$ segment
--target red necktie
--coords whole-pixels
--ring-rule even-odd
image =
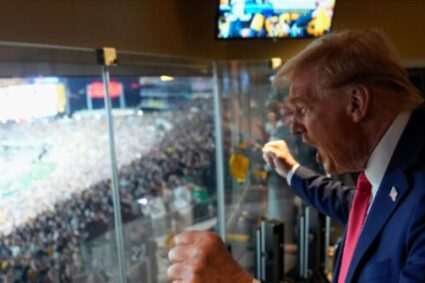
[[[362,228],[367,212],[371,195],[371,184],[367,179],[363,170],[358,177],[357,184],[349,216],[347,232],[343,253],[341,266],[338,281],[338,283],[344,283],[347,275],[354,252],[357,245],[358,240],[360,236]]]

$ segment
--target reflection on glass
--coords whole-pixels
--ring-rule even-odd
[[[269,141],[281,139],[285,140],[297,159],[303,164],[317,170],[322,168],[315,162],[314,149],[304,146],[299,137],[292,136],[290,128],[291,124],[292,110],[285,101],[288,95],[288,89],[277,89],[272,83],[274,71],[267,60],[251,62],[220,62],[220,86],[223,98],[223,125],[226,166],[227,170],[227,192],[226,196],[227,212],[227,223],[228,238],[232,248],[233,255],[241,265],[255,274],[257,270],[257,264],[255,258],[256,240],[255,231],[262,219],[276,219],[284,223],[284,272],[290,278],[296,278],[300,268],[300,256],[299,251],[300,231],[299,218],[305,216],[305,207],[293,193],[286,181],[265,164],[262,158],[262,146]],[[320,243],[320,220],[315,211],[310,210],[309,215],[310,222],[309,231],[317,243]],[[322,261],[320,244],[310,249],[309,259],[312,267]]]

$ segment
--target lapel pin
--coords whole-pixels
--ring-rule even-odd
[[[395,202],[397,198],[398,194],[398,193],[397,189],[393,186],[391,190],[389,195],[392,201]]]

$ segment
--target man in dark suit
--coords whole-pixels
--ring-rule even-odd
[[[263,151],[266,162],[288,181],[296,194],[315,208],[347,225],[334,274],[334,282],[425,282],[425,110],[422,105],[423,100],[410,82],[391,45],[383,34],[373,30],[334,33],[316,40],[299,54],[284,65],[277,75],[277,83],[287,82],[290,86],[290,102],[294,109],[292,131],[302,136],[304,142],[317,148],[317,159],[329,173],[361,172],[356,189],[345,187],[341,184],[299,165],[291,154],[284,141],[273,141],[264,146]],[[170,258],[173,263],[169,270],[170,277],[184,282],[245,282],[256,281],[225,255],[220,241],[209,234],[202,238],[200,232],[190,232],[176,237],[176,248],[170,252]],[[204,278],[213,274],[223,274],[227,271],[233,276],[217,275],[210,281]]]

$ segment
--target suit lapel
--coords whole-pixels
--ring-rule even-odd
[[[391,172],[389,172],[385,175],[368,215],[361,234],[354,254],[350,266],[347,276],[347,282],[351,282],[354,273],[362,258],[370,247],[390,217],[404,197],[408,190],[407,178],[402,170]],[[399,194],[394,202],[390,196],[390,192],[394,186]]]
[[[425,132],[423,129],[423,124],[425,120],[425,112],[423,107],[414,111],[402,135],[390,162],[374,200],[368,215],[361,234],[347,275],[346,282],[351,282],[359,263],[366,253],[400,203],[409,190],[408,181],[405,170],[417,162],[424,149],[425,141]],[[397,195],[394,201],[390,195],[393,188],[397,191]]]
[[[340,270],[341,263],[342,259],[343,250],[345,245],[346,231],[345,229],[343,236],[342,235],[342,239],[343,239],[341,243],[339,249],[338,247],[338,252],[336,262],[334,268],[333,278],[332,283],[337,283],[338,281]]]

